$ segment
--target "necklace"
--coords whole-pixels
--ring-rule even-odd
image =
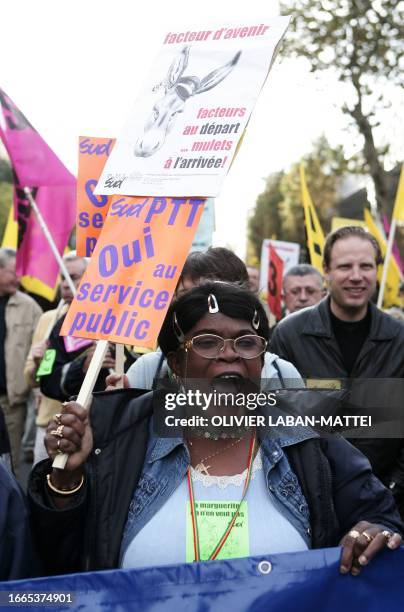
[[[235,446],[241,442],[242,438],[239,438],[226,446],[207,456],[201,459],[195,467],[194,469],[204,474],[209,475],[209,469],[211,469],[211,465],[205,465],[206,461],[223,453]],[[192,446],[192,443],[189,444]]]
[[[207,560],[212,560],[216,559],[228,538],[233,527],[238,517],[242,503],[245,499],[251,478],[252,468],[256,439],[254,435],[251,440],[248,457],[247,472],[241,499],[233,516],[229,522],[225,531],[210,555]],[[198,529],[195,506],[195,502],[190,467],[187,473],[191,512],[192,525],[194,545],[194,562],[200,562],[200,546]]]

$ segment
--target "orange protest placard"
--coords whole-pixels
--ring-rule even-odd
[[[65,319],[61,334],[154,348],[165,315],[199,222],[205,200],[201,198],[129,197],[113,196],[105,224],[75,298]]]
[[[115,141],[114,139],[92,137],[79,137],[79,158],[77,188],[76,246],[78,256],[90,257],[94,249],[104,223],[112,197],[95,195],[94,190],[106,162],[113,148]]]

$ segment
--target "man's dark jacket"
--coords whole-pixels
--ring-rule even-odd
[[[404,326],[401,322],[382,312],[371,303],[370,308],[371,319],[370,330],[349,377],[344,365],[341,352],[333,332],[330,315],[329,298],[325,298],[318,304],[295,313],[288,316],[277,325],[270,342],[270,350],[295,365],[303,378],[308,379],[373,379],[404,378]],[[395,482],[399,490],[399,497],[404,487],[404,440],[400,438],[378,439],[350,439],[369,458],[374,472],[386,485]],[[389,388],[387,383],[383,382],[386,393],[386,401],[388,401]],[[374,389],[373,385],[369,382],[369,389]]]
[[[31,474],[28,493],[31,507],[34,534],[46,574],[53,574],[116,568],[119,564],[119,555],[123,532],[134,491],[139,481],[147,449],[152,411],[152,394],[133,389],[96,394],[91,410],[91,418],[94,440],[93,450],[85,466],[85,484],[72,505],[63,510],[55,510],[47,491],[45,475],[51,472],[51,460],[37,464]],[[290,464],[298,479],[309,506],[313,549],[337,545],[341,537],[360,520],[381,524],[389,529],[401,532],[402,527],[391,495],[371,473],[368,461],[346,441],[340,438],[317,439],[313,438],[285,448]]]

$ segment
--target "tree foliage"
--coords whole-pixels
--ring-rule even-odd
[[[248,221],[248,241],[252,248],[252,253],[248,260],[260,259],[262,242],[266,238],[271,238],[276,239],[280,237],[282,227],[279,206],[282,201],[282,195],[280,191],[280,185],[283,175],[283,171],[269,176],[266,180],[265,190],[257,198],[256,205],[253,212]]]
[[[13,181],[11,167],[9,161],[1,156],[0,158],[0,240],[2,239],[7,221],[10,208],[12,204],[13,194],[12,183]]]
[[[256,206],[249,220],[249,241],[258,259],[260,257],[262,242],[265,238],[271,238],[301,243],[303,250],[305,246],[304,218],[301,200],[301,191],[299,169],[300,161],[293,164],[288,171],[270,175],[267,179],[265,189],[257,198]],[[343,154],[342,147],[332,148],[323,135],[314,143],[312,151],[303,158],[308,186],[319,216],[320,222],[325,232],[329,231],[332,217],[338,214],[336,206],[339,179],[346,170],[347,164]]]
[[[350,104],[346,103],[342,110],[350,116],[363,138],[362,158],[364,171],[369,172],[374,182],[379,211],[388,211],[388,190],[384,165],[384,158],[388,147],[378,148],[375,143],[374,129],[377,125],[376,116],[377,106],[381,103],[388,104],[388,100],[384,99],[385,85],[394,83],[397,87],[403,87],[403,60],[402,45],[404,4],[402,0],[283,0],[281,4],[282,13],[292,15],[291,29],[288,35],[285,51],[294,56],[304,56],[310,63],[312,72],[332,69],[340,80],[351,85],[354,96],[354,102]]]
[[[10,208],[12,204],[13,194],[13,190],[12,185],[8,182],[0,182],[0,242],[2,239],[4,234],[5,228],[7,221]]]
[[[0,156],[0,183],[4,182],[8,183],[12,183],[13,180],[11,167],[8,161]]]

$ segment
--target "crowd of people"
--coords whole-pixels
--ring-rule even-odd
[[[292,267],[283,278],[284,318],[270,329],[256,271],[227,249],[215,248],[188,256],[158,338],[158,350],[137,357],[123,375],[113,373],[115,365],[113,346],[106,354],[89,411],[70,399],[79,392],[94,351],[94,342],[59,335],[64,316],[73,296],[66,280],[61,281],[61,305],[43,315],[33,300],[19,291],[13,251],[0,250],[0,379],[2,387],[0,401],[8,431],[0,450],[0,533],[6,554],[0,551],[0,579],[117,568],[133,568],[298,551],[342,545],[340,572],[358,575],[380,550],[400,547],[404,513],[404,441],[401,437],[345,439],[339,435],[323,436],[310,427],[266,427],[240,426],[230,429],[190,425],[174,436],[158,436],[159,403],[166,392],[185,395],[200,389],[231,395],[281,391],[295,412],[301,408],[300,399],[307,389],[346,390],[357,379],[404,379],[404,323],[378,309],[373,303],[381,254],[377,241],[361,227],[347,226],[328,235],[324,250],[324,275],[307,263]],[[17,480],[27,396],[33,389],[37,396],[35,455],[25,499]],[[86,268],[85,259],[69,255],[65,264],[76,287]],[[234,402],[230,407],[219,402],[216,414],[245,414]],[[62,452],[69,456],[64,470],[52,468],[52,460]],[[269,403],[260,407],[260,415],[275,414],[277,409]],[[201,510],[221,506],[221,514]],[[11,462],[7,453],[7,438],[11,448]]]

